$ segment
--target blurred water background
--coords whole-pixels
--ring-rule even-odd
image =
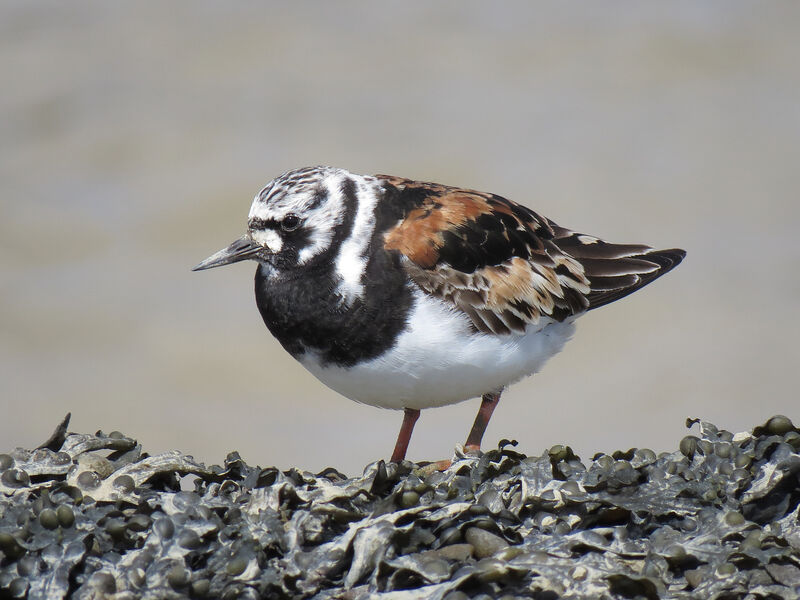
[[[563,442],[585,455],[635,446],[674,449],[688,415],[707,418],[734,431],[747,428],[777,412],[798,419],[800,248],[797,238],[800,179],[800,5],[795,2],[363,2],[223,2],[117,3],[5,0],[0,12],[0,451],[42,442],[67,410],[73,413],[72,431],[119,430],[138,438],[151,453],[176,447],[208,462],[222,462],[227,451],[237,449],[248,462],[316,470],[332,464],[352,474],[391,451],[402,414],[357,405],[326,389],[282,351],[263,325],[252,298],[253,263],[197,274],[189,268],[242,233],[251,199],[266,181],[292,167],[328,163],[362,173],[387,173],[492,191],[523,203],[566,226],[617,241],[688,249],[688,258],[678,269],[642,292],[580,319],[576,338],[542,372],[507,391],[487,432],[486,444],[513,437],[530,454]],[[466,435],[479,403],[475,401],[422,413],[408,456],[415,460],[445,458]]]

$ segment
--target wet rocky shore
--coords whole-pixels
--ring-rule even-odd
[[[208,467],[177,451],[149,456],[135,440],[117,432],[88,434],[67,433],[68,417],[41,447],[0,453],[0,598],[313,598],[462,599],[471,598],[610,598],[797,599],[800,592],[800,432],[787,417],[776,416],[749,432],[732,434],[706,422],[686,421],[692,429],[671,454],[636,448],[581,460],[566,446],[556,446],[541,456],[525,456],[509,441],[479,456],[456,455],[451,467],[441,472],[430,465],[371,463],[360,476],[349,478],[331,467],[320,473],[249,466],[232,452],[221,466]]]

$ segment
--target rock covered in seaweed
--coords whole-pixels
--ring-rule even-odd
[[[319,473],[248,466],[233,452],[222,466],[207,467],[176,451],[149,457],[134,440],[119,434],[66,434],[67,419],[42,447],[0,454],[0,588],[7,597],[32,598],[323,598],[457,599],[474,597],[575,598],[797,598],[800,582],[800,431],[785,417],[774,417],[751,433],[734,434],[694,420],[700,431],[681,440],[678,452],[658,454],[644,448],[599,455],[585,464],[566,446],[556,446],[542,456],[526,457],[506,442],[478,457],[457,454],[451,467],[442,472],[407,462],[401,464],[371,463],[360,477],[348,478],[332,468]],[[181,477],[194,477],[194,491],[181,490]]]

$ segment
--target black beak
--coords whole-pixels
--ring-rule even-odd
[[[245,235],[203,261],[191,270],[196,271],[203,270],[226,265],[252,258],[263,248],[254,242],[246,235]]]

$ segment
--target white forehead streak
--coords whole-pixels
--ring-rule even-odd
[[[330,246],[335,228],[341,221],[342,212],[341,203],[336,201],[341,195],[340,186],[341,179],[334,174],[326,176],[322,181],[322,185],[327,189],[327,198],[316,208],[307,213],[303,226],[309,233],[309,244],[298,253],[298,263],[303,264]],[[309,190],[307,201],[311,201],[313,192]]]
[[[336,263],[336,271],[341,279],[338,286],[338,291],[348,305],[357,297],[362,297],[364,292],[362,280],[365,272],[367,261],[367,250],[375,225],[375,207],[379,197],[379,185],[374,180],[361,177],[355,177],[357,209],[351,233],[342,244]]]
[[[264,218],[267,211],[266,203],[262,201],[259,194],[255,196],[248,215],[248,220],[255,218]]]

